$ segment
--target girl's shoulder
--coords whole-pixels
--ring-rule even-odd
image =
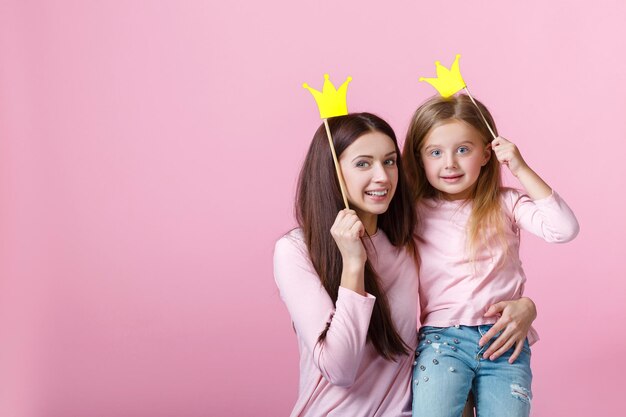
[[[501,200],[502,204],[502,209],[508,213],[512,214],[515,207],[518,203],[525,195],[521,190],[515,188],[509,187],[502,187],[500,193]]]
[[[440,198],[432,198],[423,198],[419,200],[416,206],[417,209],[439,209],[443,207],[448,207],[455,208],[464,206],[469,204],[469,200],[448,200]]]
[[[472,209],[472,200],[447,200],[439,198],[422,198],[416,205],[416,212],[418,216],[423,219],[424,218],[447,216],[452,214],[469,215]]]

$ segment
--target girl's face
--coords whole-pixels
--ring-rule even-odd
[[[431,129],[425,137],[420,151],[420,155],[428,182],[441,193],[444,198],[451,200],[467,199],[471,196],[482,167],[488,162],[491,155],[491,145],[484,143],[482,135],[472,126],[462,121],[453,119]]]
[[[367,133],[361,136],[343,151],[339,159],[347,190],[348,198],[351,208],[355,210],[366,227],[373,220],[375,226],[376,216],[385,212],[388,208],[396,189],[398,178],[398,169],[396,163],[398,157],[394,143],[390,137],[380,132],[375,131]]]

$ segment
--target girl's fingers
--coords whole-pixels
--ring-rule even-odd
[[[510,151],[505,149],[506,150],[500,150],[496,151],[496,157],[498,161],[504,164],[508,163],[512,158],[512,155]]]

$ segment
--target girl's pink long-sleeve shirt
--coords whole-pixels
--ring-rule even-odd
[[[369,294],[363,296],[340,286],[336,307],[323,287],[310,261],[301,231],[296,230],[276,242],[274,257],[274,276],[282,298],[288,310],[296,332],[300,354],[300,376],[298,397],[291,416],[311,416],[390,417],[411,415],[411,395],[410,380],[414,358],[413,352],[417,344],[417,268],[414,260],[405,249],[393,247],[381,230],[365,242],[369,260],[379,276],[390,305],[392,319],[400,336],[412,351],[394,361],[385,360],[366,339],[375,298]],[[330,325],[324,344],[316,343],[320,334],[325,328],[328,321]]]
[[[550,242],[566,242],[572,240],[579,232],[579,225],[572,211],[563,200],[554,192],[546,198],[534,200],[514,189],[503,189],[502,202],[507,221],[503,236],[508,246],[508,252],[496,239],[492,239],[490,248],[484,248],[476,254],[475,261],[471,261],[467,247],[467,226],[472,207],[471,202],[426,199],[418,205],[419,223],[416,235],[420,257],[420,287],[421,321],[423,326],[447,327],[458,325],[470,326],[495,323],[497,319],[482,317],[489,306],[499,301],[514,300],[522,297],[526,280],[519,255],[520,229],[524,229]],[[531,344],[538,340],[537,332],[532,328],[528,339]]]

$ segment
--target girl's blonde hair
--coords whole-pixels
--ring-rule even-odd
[[[455,120],[467,123],[480,133],[485,145],[491,143],[492,137],[476,106],[467,95],[460,94],[446,99],[439,96],[429,99],[416,110],[409,125],[403,151],[403,160],[405,172],[413,201],[418,204],[423,198],[439,198],[441,193],[428,182],[421,158],[421,151],[426,137],[432,129],[442,124]],[[481,170],[471,197],[473,204],[467,231],[470,257],[474,261],[479,247],[489,247],[494,231],[498,242],[506,251],[507,247],[503,237],[504,221],[501,204],[501,192],[502,186],[499,161],[493,155]],[[480,101],[475,101],[494,133],[498,134],[493,118],[486,107]]]

